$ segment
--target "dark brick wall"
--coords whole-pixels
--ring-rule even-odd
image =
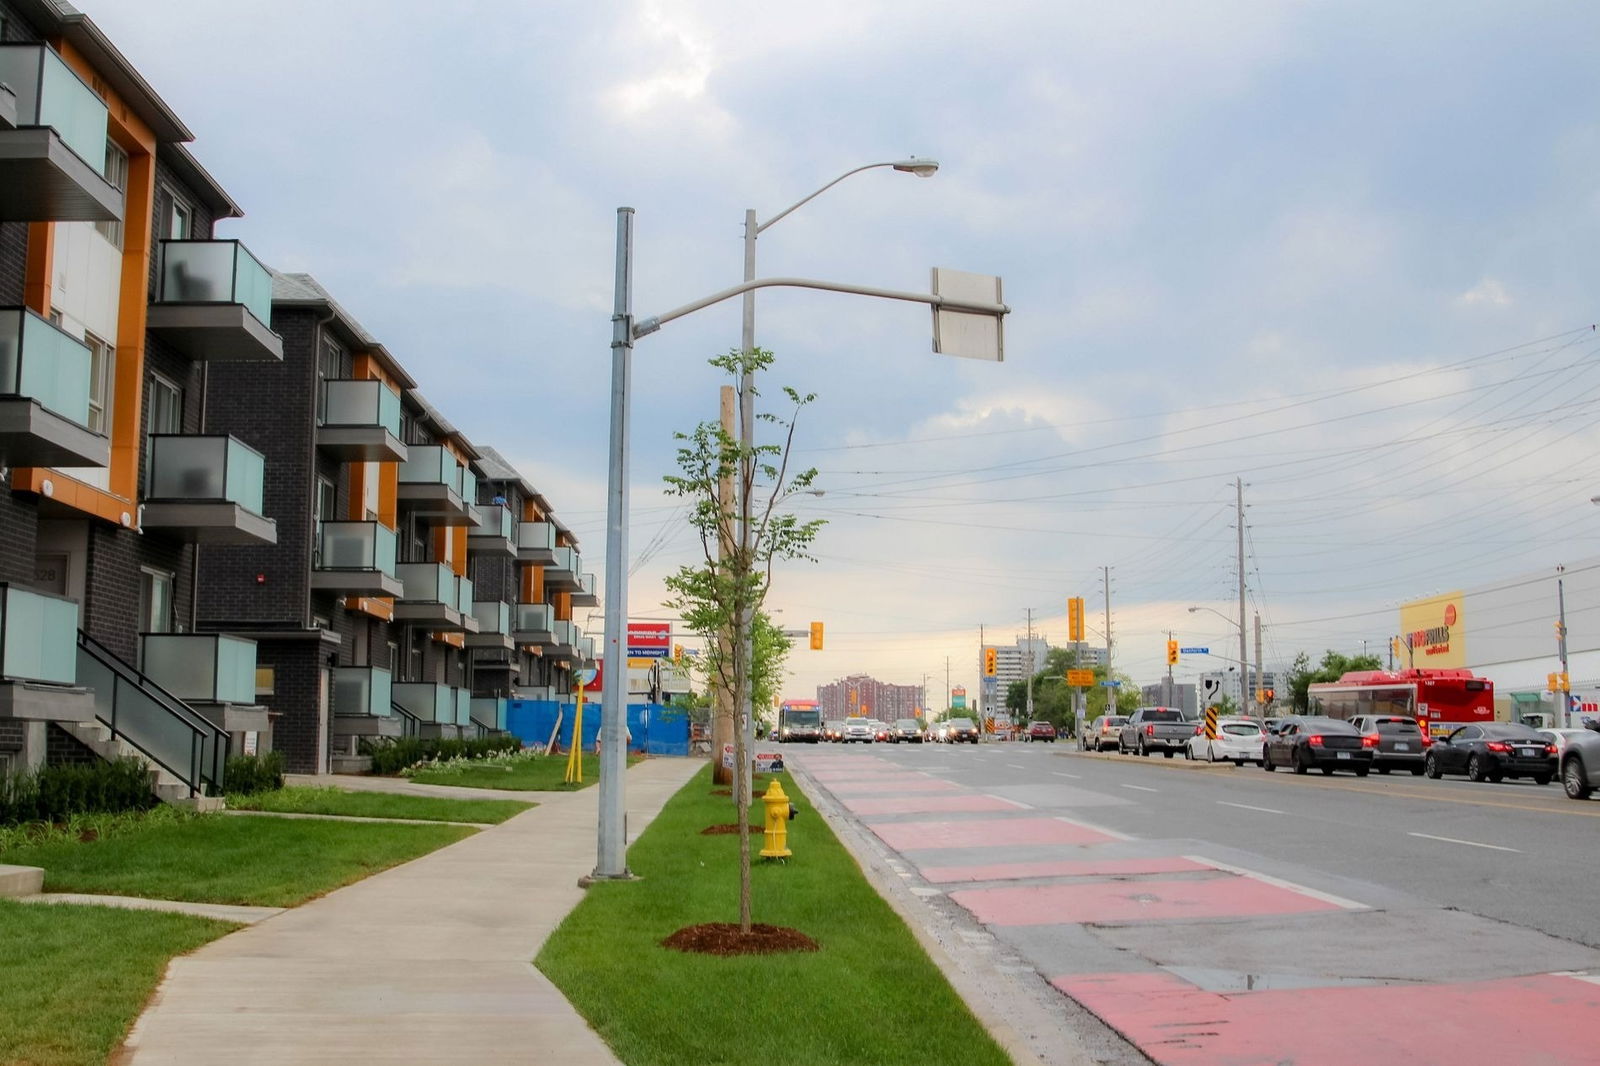
[[[47,723],[46,748],[46,765],[94,764],[102,761],[96,753],[55,723]]]
[[[192,547],[169,537],[150,535],[143,536],[130,530],[96,522],[89,525],[87,570],[82,628],[129,664],[136,662],[137,649],[140,567],[146,565],[174,573],[174,612],[176,620],[187,628],[192,585]]]
[[[309,773],[318,770],[319,673],[324,653],[319,641],[264,641],[258,644],[258,667],[272,667],[275,673],[274,694],[260,700],[270,711],[277,712],[273,727],[273,748],[283,753],[286,771],[297,773]]]
[[[0,306],[17,306],[23,304],[23,284],[27,243],[27,222],[0,222]],[[0,22],[4,26],[0,38],[7,42],[20,42],[37,40],[38,36],[33,27],[23,21],[12,6],[0,0]]]
[[[37,534],[37,512],[32,504],[8,491],[0,491],[0,581],[31,585],[34,580],[35,557]]]
[[[23,748],[25,741],[25,728],[23,722],[12,720],[0,720],[0,752],[18,752]]]

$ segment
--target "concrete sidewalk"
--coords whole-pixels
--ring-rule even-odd
[[[541,804],[501,825],[223,938],[171,963],[165,979],[113,1063],[124,1064],[276,1064],[554,1062],[575,1066],[618,1062],[567,1001],[530,963],[547,936],[584,895],[576,882],[595,865],[598,787],[574,793],[518,794]],[[654,758],[632,767],[626,776],[629,843],[647,826],[670,797],[704,764],[704,759]]]

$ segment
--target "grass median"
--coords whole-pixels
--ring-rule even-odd
[[[535,803],[513,800],[440,798],[389,793],[345,791],[335,787],[305,787],[296,786],[241,796],[228,796],[230,809],[272,812],[497,824],[532,808]]]
[[[568,756],[523,753],[513,758],[458,761],[415,771],[409,777],[415,783],[504,790],[567,792],[592,786],[598,782],[600,758],[594,752],[582,755],[582,782],[567,783],[564,779]],[[628,765],[632,766],[642,758],[637,755],[628,755]]]
[[[143,818],[118,820],[112,832],[76,835],[56,833],[0,849],[0,863],[44,867],[46,891],[121,895],[185,901],[289,907],[460,840],[478,831],[462,826],[299,820],[215,814],[188,815],[159,807]]]
[[[24,904],[0,899],[0,1063],[36,1066],[99,1066],[118,1047],[163,974],[169,960],[237,928],[230,923],[184,915],[55,904]]]
[[[982,1066],[1010,1061],[946,981],[895,912],[883,901],[786,773],[780,779],[802,813],[788,826],[793,857],[781,865],[755,860],[752,875],[755,922],[798,929],[821,945],[812,953],[722,957],[682,953],[662,947],[660,942],[683,926],[738,920],[738,836],[701,834],[702,829],[735,821],[729,797],[712,795],[709,766],[674,797],[629,851],[627,862],[639,881],[596,884],[550,938],[535,961],[626,1063],[696,1066],[709,1062],[760,1062],[767,1066],[816,1066],[833,1063]]]

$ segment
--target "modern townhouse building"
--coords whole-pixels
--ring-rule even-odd
[[[190,131],[86,16],[53,0],[0,0],[0,213],[0,582],[0,761],[30,765],[138,750],[164,770],[167,794],[215,785],[231,734],[242,745],[266,730],[266,714],[254,704],[254,644],[231,633],[197,631],[196,574],[204,556],[275,541],[276,531],[262,504],[267,467],[252,442],[207,429],[208,379],[216,366],[234,361],[278,362],[283,345],[270,328],[269,274],[238,241],[216,238],[214,225],[241,210],[186,149]]]

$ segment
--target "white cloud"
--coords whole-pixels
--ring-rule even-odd
[[[1454,301],[1458,306],[1467,307],[1485,306],[1492,307],[1509,307],[1513,301],[1503,284],[1495,278],[1486,277],[1475,286],[1457,296]]]

